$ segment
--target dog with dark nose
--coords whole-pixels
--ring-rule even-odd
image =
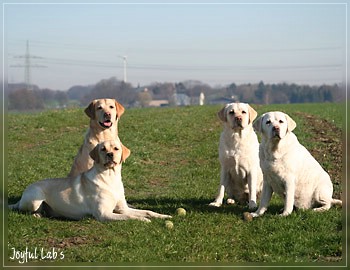
[[[90,124],[87,132],[85,136],[84,141],[79,150],[75,158],[69,174],[69,176],[75,176],[89,169],[93,166],[93,161],[89,154],[92,149],[99,143],[103,141],[116,139],[118,135],[118,123],[120,118],[123,114],[125,110],[123,106],[115,99],[96,99],[89,104],[84,111],[86,115],[90,118]]]
[[[260,162],[264,177],[263,186],[260,205],[256,212],[252,213],[252,217],[262,216],[267,209],[273,192],[281,196],[285,200],[282,216],[287,216],[292,213],[294,207],[302,209],[308,209],[312,208],[315,211],[323,211],[327,210],[333,205],[342,205],[342,201],[337,199],[332,198],[333,190],[333,186],[329,175],[303,145],[301,145],[293,131],[296,127],[296,122],[288,115],[282,112],[275,111],[266,113],[259,117],[253,125],[255,130],[261,133],[262,139],[259,150]]]
[[[210,203],[210,206],[220,207],[222,205],[225,193],[226,192],[228,197],[226,201],[229,204],[233,204],[237,201],[244,204],[247,203],[250,209],[256,208],[257,194],[261,191],[262,179],[262,173],[260,168],[258,151],[259,145],[257,136],[253,129],[252,124],[258,113],[248,104],[244,103],[229,103],[217,113],[223,124],[223,130],[220,137],[219,148],[219,159],[221,167],[219,190],[217,196],[214,201]]]
[[[116,140],[99,143],[89,154],[94,161],[94,166],[89,170],[74,177],[69,177],[61,179],[47,179],[34,183],[26,188],[19,202],[13,205],[9,205],[9,209],[32,213],[38,216],[44,213],[52,217],[62,217],[75,220],[78,220],[90,214],[99,221],[112,221],[134,219],[150,222],[150,218],[172,218],[168,215],[164,215],[148,210],[133,209],[128,207],[125,197],[121,174],[122,164],[130,154],[130,150],[122,144],[118,137]]]

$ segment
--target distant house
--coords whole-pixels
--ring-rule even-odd
[[[176,93],[172,95],[171,98],[173,105],[178,106],[187,106],[191,104],[191,101],[189,96],[185,94],[180,94]]]
[[[167,100],[151,100],[149,104],[150,107],[162,107],[169,106],[169,101]]]
[[[235,102],[239,101],[238,100],[234,98],[220,97],[216,97],[218,98],[211,99],[209,102],[209,104],[213,104],[211,105],[218,104],[225,104]]]

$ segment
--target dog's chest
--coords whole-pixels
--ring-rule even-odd
[[[281,196],[284,196],[286,189],[286,185],[285,178],[281,178],[280,175],[279,175],[271,173],[269,175],[268,173],[266,179],[268,183],[269,183],[273,190],[275,192]]]
[[[94,194],[95,200],[98,201],[103,201],[112,205],[115,205],[117,201],[124,198],[124,189],[120,174],[120,172],[116,173],[111,170],[108,170],[99,174],[93,175],[89,177],[91,182],[87,183],[88,187],[90,190],[90,194]]]
[[[221,135],[219,147],[219,158],[221,165],[224,169],[230,171],[231,175],[235,175],[244,178],[246,174],[251,168],[254,163],[258,164],[258,143],[257,138],[251,135],[247,134],[239,134],[226,132],[224,131]]]
[[[220,159],[225,159],[229,162],[236,163],[234,164],[244,163],[246,162],[248,158],[256,157],[257,153],[253,153],[252,149],[252,145],[253,144],[247,143],[242,139],[232,138],[224,138],[226,139],[220,141],[219,151],[219,155]]]
[[[244,178],[246,174],[247,171],[249,171],[250,165],[251,160],[249,159],[249,155],[240,148],[238,147],[239,148],[230,149],[226,149],[220,153],[220,161],[222,166],[230,171],[231,174],[234,175]]]
[[[97,142],[112,140],[114,140],[117,136],[117,131],[113,128],[115,127],[111,127],[111,128],[104,130],[101,132],[95,134],[95,140],[97,140]]]
[[[271,175],[273,175],[277,178],[284,178],[288,175],[291,174],[291,167],[286,157],[281,157],[275,158],[277,157],[270,156],[269,158],[264,160],[261,165],[262,165],[262,171],[267,172]]]
[[[285,158],[280,158],[278,159],[273,159],[263,162],[262,167],[262,169],[265,175],[266,175],[266,179],[272,187],[274,191],[275,192],[283,196],[285,192],[286,185],[288,181],[294,181],[293,174],[294,176],[294,172],[293,170]]]
[[[261,158],[261,165],[264,172],[268,172],[277,176],[284,178],[288,175],[294,174],[296,170],[299,166],[297,165],[301,162],[302,154],[297,151],[291,151],[283,147],[277,148],[273,152],[270,147],[260,147]]]
[[[124,189],[122,181],[117,178],[119,177],[116,177],[115,181],[112,181],[108,183],[99,183],[99,188],[100,192],[106,196],[107,194],[116,202],[124,198]]]

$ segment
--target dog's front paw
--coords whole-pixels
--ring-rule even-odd
[[[210,202],[209,206],[216,207],[221,207],[222,203],[220,203],[216,201],[215,201],[211,203]]]
[[[43,216],[41,213],[37,212],[32,214],[34,216],[32,217],[38,218],[42,218]]]
[[[282,214],[281,214],[278,216],[285,217],[291,214],[291,212],[285,211],[283,211]]]
[[[173,217],[169,215],[161,215],[160,218],[163,219],[170,219]]]
[[[235,200],[231,198],[228,198],[227,200],[227,204],[230,205],[231,205],[235,204]]]
[[[149,223],[151,222],[151,220],[145,217],[137,217],[138,220]]]
[[[251,202],[250,200],[248,206],[250,210],[256,209],[257,207],[257,205],[255,201],[251,200]]]
[[[259,217],[260,216],[257,212],[254,212],[250,213],[253,218]]]

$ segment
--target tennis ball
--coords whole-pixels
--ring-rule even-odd
[[[179,216],[185,216],[186,214],[186,210],[183,208],[177,208],[176,210],[176,214]]]
[[[172,230],[174,226],[173,222],[172,222],[168,220],[166,221],[165,222],[165,227],[170,230]]]
[[[244,212],[243,215],[244,220],[248,222],[252,221],[253,219],[253,215],[252,217],[251,213],[247,212]]]

